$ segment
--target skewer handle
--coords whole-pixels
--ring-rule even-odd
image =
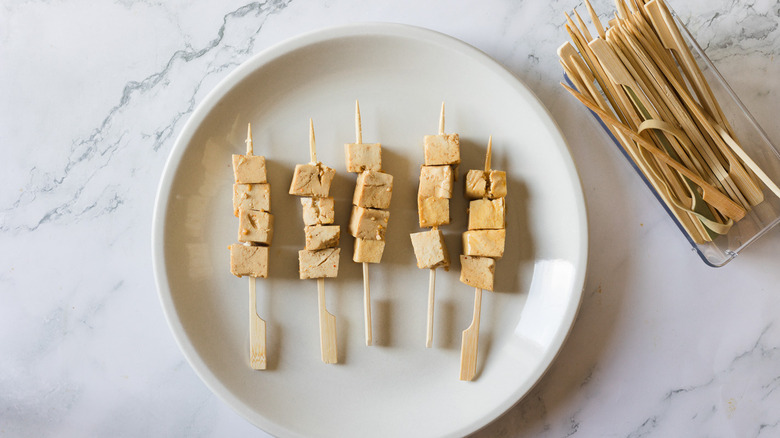
[[[251,127],[251,123],[248,123],[247,139],[245,140],[246,146],[246,155],[248,156],[252,156],[253,154],[253,144]]]
[[[250,336],[250,364],[252,369],[258,370],[262,370],[266,369],[266,322],[258,316],[256,309],[256,279],[253,277],[249,277],[249,314]]]
[[[435,289],[436,269],[430,269],[429,284],[428,304],[427,323],[427,331],[426,348],[432,348],[433,332],[434,304],[435,298]]]
[[[367,346],[372,346],[372,328],[371,305],[370,289],[369,270],[369,263],[362,263],[363,267],[364,300],[365,331],[366,341]]]
[[[476,287],[475,295],[473,319],[471,324],[462,334],[461,362],[460,365],[460,380],[472,381],[476,373],[480,320],[482,295],[482,289]]]
[[[357,144],[362,144],[362,128],[360,112],[359,103],[356,99],[355,114],[355,119],[356,141]]]
[[[312,163],[316,163],[317,161],[316,148],[316,144],[313,123],[313,121],[310,117],[309,144],[310,142],[310,159]]]
[[[337,346],[335,320],[335,316],[327,311],[325,304],[324,278],[317,279],[318,285],[319,324],[320,324],[321,355],[322,361],[327,364],[334,364],[338,362],[337,357]]]
[[[491,169],[492,147],[492,134],[489,138],[486,155],[485,164],[485,172],[489,172]]]
[[[442,103],[439,124],[439,135],[443,135],[445,132],[445,105],[443,101]]]

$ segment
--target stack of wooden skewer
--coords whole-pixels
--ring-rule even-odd
[[[663,0],[616,0],[617,12],[605,30],[590,3],[585,1],[596,34],[594,38],[579,14],[574,10],[574,19],[567,14],[566,28],[572,40],[563,44],[558,51],[562,65],[574,88],[561,84],[600,118],[694,242],[705,243],[727,233],[733,224],[764,199],[761,182],[779,198],[780,190],[751,158],[742,149],[673,18]]]

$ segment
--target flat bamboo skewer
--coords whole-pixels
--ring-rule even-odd
[[[372,346],[372,329],[371,306],[370,290],[369,269],[369,263],[363,261],[362,265],[363,271],[364,301],[364,319],[366,346]],[[356,144],[362,144],[362,128],[359,103],[356,99],[355,116]]]
[[[260,318],[257,312],[256,285],[256,278],[249,275],[249,316],[250,338],[250,364],[253,370],[262,370],[266,369],[266,321]],[[252,137],[251,124],[248,124],[248,130],[246,142],[246,156],[253,156],[253,142]]]
[[[432,348],[433,334],[435,297],[436,268],[431,268],[429,278],[428,309],[427,317],[426,344],[426,348]],[[445,132],[445,103],[442,101],[438,131],[439,135],[443,135]],[[431,228],[437,231],[437,225]]]
[[[321,357],[323,362],[327,364],[334,364],[338,362],[337,355],[337,344],[335,316],[326,310],[325,290],[325,278],[317,278],[318,294],[319,323],[320,331]],[[310,159],[312,163],[317,163],[316,146],[313,123],[312,119],[310,119],[310,129],[309,133],[310,147]]]
[[[577,49],[566,43],[559,50],[561,64],[578,91],[563,86],[602,119],[607,128],[620,142],[624,150],[645,175],[648,181],[694,241],[702,243],[728,231],[733,223],[741,219],[751,207],[763,201],[762,183],[774,194],[780,198],[780,189],[745,152],[734,138],[732,130],[672,16],[663,0],[616,0],[617,13],[606,31],[590,3],[586,0],[585,4],[598,36],[593,37],[581,16],[575,10],[572,16],[566,14],[566,29]],[[592,86],[595,78],[600,90]]]
[[[468,328],[462,332],[462,342],[460,368],[460,380],[469,381],[473,380],[476,374],[479,333],[481,311],[482,293],[482,288],[475,288],[475,296],[472,322]],[[490,172],[492,148],[492,136],[490,136],[487,148],[485,163],[485,173]]]

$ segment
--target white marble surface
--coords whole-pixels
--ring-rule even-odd
[[[150,258],[150,228],[155,190],[167,155],[185,120],[207,92],[237,65],[272,44],[309,30],[356,21],[390,21],[420,25],[450,34],[484,50],[523,79],[545,103],[566,136],[579,169],[590,214],[590,266],[579,317],[556,362],[528,396],[476,436],[626,436],[780,436],[780,269],[780,230],[774,230],[725,267],[716,270],[703,264],[593,121],[558,85],[561,76],[554,50],[567,38],[561,27],[565,11],[582,5],[574,1],[365,1],[169,2],[120,0],[106,2],[3,1],[0,17],[0,344],[0,436],[266,436],[210,393],[187,364],[168,330],[155,290]],[[672,3],[775,143],[780,143],[780,62],[780,5],[771,1],[697,1]],[[595,2],[598,11],[612,10],[611,3]]]

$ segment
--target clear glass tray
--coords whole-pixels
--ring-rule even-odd
[[[745,151],[776,184],[780,185],[780,154],[759,125],[713,64],[675,13],[671,11],[678,26],[695,59],[699,65],[714,94],[733,129],[737,140]],[[715,267],[722,267],[737,256],[745,248],[780,222],[780,199],[764,186],[764,201],[750,210],[743,219],[733,225],[727,234],[719,236],[711,242],[700,244],[694,242],[633,162],[625,153],[619,143],[606,128],[599,118],[594,116],[647,185],[696,252],[706,264]],[[567,76],[566,80],[572,87],[573,85]]]

